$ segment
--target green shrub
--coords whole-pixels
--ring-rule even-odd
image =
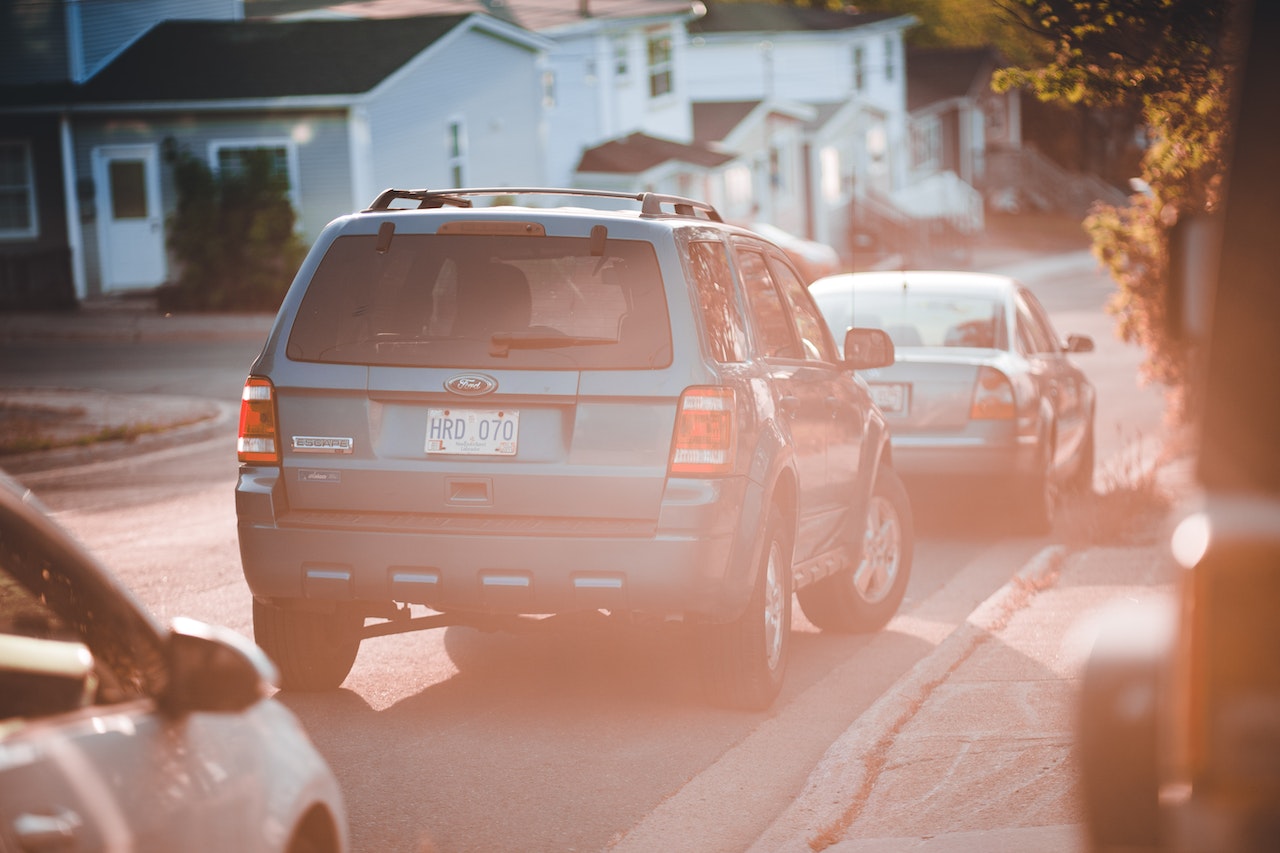
[[[288,179],[274,171],[269,151],[250,151],[241,160],[242,169],[230,174],[216,173],[204,162],[185,153],[179,155],[174,175],[178,199],[176,211],[169,220],[168,245],[178,264],[177,280],[159,290],[160,310],[249,311],[276,311],[307,249],[295,231],[296,217],[288,198]]]

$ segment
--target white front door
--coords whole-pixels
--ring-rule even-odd
[[[103,291],[152,288],[164,283],[166,275],[165,239],[159,187],[159,161],[156,145],[144,144],[101,147],[95,151],[95,182],[99,189],[97,196]]]

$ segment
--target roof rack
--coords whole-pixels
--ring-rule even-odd
[[[622,199],[641,202],[641,216],[664,216],[663,206],[670,206],[673,215],[707,219],[717,222],[723,221],[715,207],[708,203],[679,196],[653,192],[631,193],[612,191],[562,188],[514,187],[480,187],[442,190],[392,188],[384,190],[364,212],[385,211],[395,200],[413,200],[418,202],[418,209],[436,209],[447,207],[469,208],[473,206],[469,197],[511,195],[545,195],[591,197]]]

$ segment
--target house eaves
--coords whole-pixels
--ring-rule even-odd
[[[468,29],[480,29],[523,44],[531,50],[542,50],[550,43],[536,35],[480,15],[448,15],[397,20],[217,21],[166,21],[153,28],[99,74],[77,88],[74,98],[79,107],[197,108],[264,107],[308,107],[349,103],[382,85],[432,47]]]
[[[604,21],[642,22],[647,19],[662,20],[699,14],[702,6],[690,0],[348,0],[342,3],[331,0],[245,0],[246,15],[253,17],[270,17],[294,19],[323,17],[372,18],[400,18],[425,15],[482,13],[537,32],[572,28],[583,24],[593,27]]]
[[[624,137],[609,141],[584,151],[575,171],[582,173],[611,174],[641,174],[667,162],[676,161],[706,168],[713,168],[731,161],[732,156],[703,145],[683,143],[651,136],[637,132]]]
[[[817,116],[817,107],[788,101],[757,101],[697,102],[692,104],[695,142],[708,146],[722,147],[727,150],[735,150],[740,147],[736,141],[773,116],[781,116],[808,126]]]
[[[905,28],[918,22],[915,16],[882,12],[860,12],[852,5],[836,11],[816,6],[807,7],[763,2],[741,2],[725,3],[705,0],[706,13],[688,24],[689,36],[739,35],[747,33],[811,33],[840,31],[882,25],[889,29]]]
[[[978,97],[989,89],[992,73],[999,63],[995,49],[988,47],[970,48],[912,48],[907,51],[907,109],[913,113],[939,107],[949,102]]]

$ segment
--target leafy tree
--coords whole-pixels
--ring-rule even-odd
[[[1233,0],[1007,0],[1021,14],[1026,31],[1041,39],[1044,61],[1039,65],[1004,69],[996,77],[997,88],[1028,87],[1042,100],[1107,107],[1136,106],[1151,138],[1141,162],[1141,188],[1124,207],[1098,205],[1085,222],[1096,256],[1108,268],[1118,287],[1107,308],[1117,319],[1120,338],[1144,346],[1143,378],[1164,384],[1169,389],[1169,419],[1183,424],[1195,405],[1189,380],[1190,355],[1166,314],[1170,227],[1184,214],[1215,211],[1220,202],[1228,117],[1227,85],[1239,52],[1230,27]]]
[[[174,174],[178,200],[169,224],[168,245],[179,263],[178,282],[162,289],[160,296],[162,310],[276,310],[307,249],[294,230],[296,217],[288,198],[287,179],[278,174],[267,151],[249,151],[240,161],[241,168],[233,173],[214,173],[206,163],[184,152],[179,155]]]

